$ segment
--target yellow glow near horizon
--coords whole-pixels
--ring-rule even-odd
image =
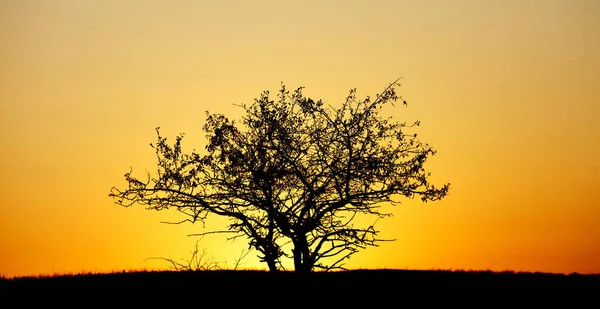
[[[222,227],[223,219],[208,222],[205,230],[201,225],[166,225],[159,222],[181,220],[176,212],[151,212],[139,207],[126,209],[115,205],[107,195],[111,186],[124,184],[122,175],[132,167],[135,173],[155,169],[154,154],[148,144],[154,142],[156,125],[169,140],[185,131],[184,149],[203,149],[204,111],[219,112],[237,120],[242,111],[232,104],[250,102],[264,90],[276,91],[282,80],[290,89],[305,85],[305,95],[334,105],[340,103],[351,88],[357,88],[359,97],[373,95],[402,75],[400,93],[408,102],[408,107],[396,107],[394,116],[403,121],[421,120],[420,137],[439,151],[427,164],[434,183],[452,183],[451,195],[439,202],[423,204],[411,200],[394,209],[394,217],[380,222],[381,237],[398,239],[358,253],[346,266],[353,268],[470,269],[600,273],[600,199],[596,193],[600,180],[600,90],[595,84],[600,78],[600,2],[592,0],[426,1],[240,1],[154,1],[0,0],[0,172],[0,275],[16,275],[170,267],[167,263],[143,260],[152,256],[186,260],[197,239],[185,235]],[[198,246],[210,256],[230,265],[248,245],[241,238],[231,244],[222,235],[204,237]],[[241,267],[264,268],[251,252]]]

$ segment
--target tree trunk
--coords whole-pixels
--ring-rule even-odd
[[[312,271],[312,261],[310,257],[310,253],[306,239],[306,235],[296,235],[295,239],[293,239],[294,248],[293,252],[294,260],[294,271],[297,272],[307,273]]]
[[[277,267],[275,260],[271,259],[266,259],[267,264],[270,272],[277,272],[279,269]]]
[[[294,271],[298,272],[302,267],[302,262],[301,251],[297,249],[297,247],[294,241],[294,246],[295,248],[291,251],[293,252],[294,264]]]

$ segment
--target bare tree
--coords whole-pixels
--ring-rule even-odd
[[[399,203],[402,197],[420,197],[424,202],[442,199],[449,191],[449,183],[438,188],[430,183],[423,163],[436,152],[431,146],[418,141],[417,134],[406,131],[419,125],[419,121],[409,124],[379,115],[382,108],[395,102],[407,103],[395,93],[399,84],[397,79],[373,98],[356,99],[356,89],[352,89],[344,103],[336,108],[304,96],[301,87],[290,93],[282,83],[276,100],[271,100],[269,91],[265,91],[250,105],[240,105],[246,112],[239,125],[220,114],[208,114],[204,128],[207,139],[206,154],[184,153],[181,147],[182,135],[177,136],[173,145],[168,144],[157,128],[158,142],[154,146],[158,161],[157,175],[142,181],[132,176],[130,172],[124,175],[128,185],[124,190],[113,187],[110,194],[119,205],[128,206],[138,203],[156,211],[173,207],[189,217],[184,221],[204,221],[211,215],[225,216],[232,220],[226,231],[233,233],[232,238],[247,236],[250,247],[260,252],[261,261],[266,262],[271,271],[282,269],[282,258],[292,258],[295,271],[308,272],[317,269],[343,269],[344,261],[360,250],[380,243],[374,222],[392,214],[381,209],[382,205]],[[371,224],[359,225],[356,219],[360,216],[373,219]]]

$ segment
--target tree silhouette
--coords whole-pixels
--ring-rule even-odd
[[[208,141],[205,154],[183,152],[181,146],[183,134],[178,135],[171,146],[156,127],[157,145],[150,145],[156,150],[158,170],[155,176],[148,174],[145,182],[132,176],[131,171],[124,175],[128,186],[123,190],[113,187],[110,194],[117,204],[127,207],[137,203],[155,211],[173,207],[189,217],[181,222],[205,221],[210,215],[227,216],[231,221],[226,232],[234,233],[232,238],[247,236],[250,248],[256,249],[262,262],[266,262],[271,272],[283,269],[282,258],[292,258],[295,271],[308,272],[318,269],[343,269],[344,261],[360,250],[380,243],[374,222],[392,214],[381,210],[382,203],[396,204],[401,197],[420,197],[424,202],[438,200],[447,195],[449,184],[437,187],[428,182],[429,173],[424,170],[425,160],[436,152],[432,147],[419,141],[416,134],[405,131],[419,125],[419,121],[409,124],[382,117],[380,112],[384,106],[399,101],[406,106],[406,102],[396,94],[399,84],[397,79],[374,98],[356,99],[356,89],[352,89],[343,104],[336,108],[304,96],[300,87],[290,93],[282,82],[276,101],[271,99],[269,91],[265,91],[249,105],[238,105],[246,112],[239,125],[223,115],[206,112],[207,118],[203,127]],[[360,225],[356,219],[360,216],[373,219],[372,223]]]

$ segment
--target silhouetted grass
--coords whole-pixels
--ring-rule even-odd
[[[298,296],[315,297],[356,297],[371,298],[379,302],[396,297],[415,298],[414,291],[435,299],[439,292],[447,293],[452,290],[454,297],[480,297],[504,299],[515,297],[532,297],[536,295],[546,295],[545,301],[554,296],[574,292],[581,296],[600,292],[600,275],[531,273],[478,271],[412,270],[355,270],[344,272],[318,272],[303,274],[289,272],[271,273],[264,271],[238,270],[200,271],[144,271],[9,278],[0,278],[0,293],[7,295],[22,292],[26,293],[55,291],[64,295],[81,295],[109,297],[123,296],[132,297],[136,295],[135,291],[143,291],[143,295],[176,298],[185,295],[202,295],[203,299],[235,300],[239,301],[245,297],[272,297],[281,298]],[[125,293],[113,293],[121,290]]]
[[[308,274],[300,274],[292,272],[271,273],[266,271],[252,270],[180,271],[128,271],[108,273],[88,273],[47,276],[31,276],[11,278],[0,277],[0,283],[3,287],[46,288],[61,285],[65,287],[108,287],[106,288],[161,284],[168,283],[172,285],[205,285],[207,289],[214,285],[205,284],[208,279],[210,283],[235,281],[242,282],[262,282],[267,283],[276,280],[280,282],[293,282],[299,279],[311,280],[318,285],[346,282],[360,281],[364,280],[374,285],[396,285],[408,284],[413,285],[423,284],[429,286],[439,286],[447,284],[454,284],[464,286],[479,286],[486,285],[505,288],[540,288],[576,285],[581,286],[592,286],[599,287],[600,281],[600,274],[591,274],[587,275],[574,273],[570,275],[545,273],[473,271],[425,270],[404,270],[382,269],[380,270],[357,270],[334,272],[315,272]]]

